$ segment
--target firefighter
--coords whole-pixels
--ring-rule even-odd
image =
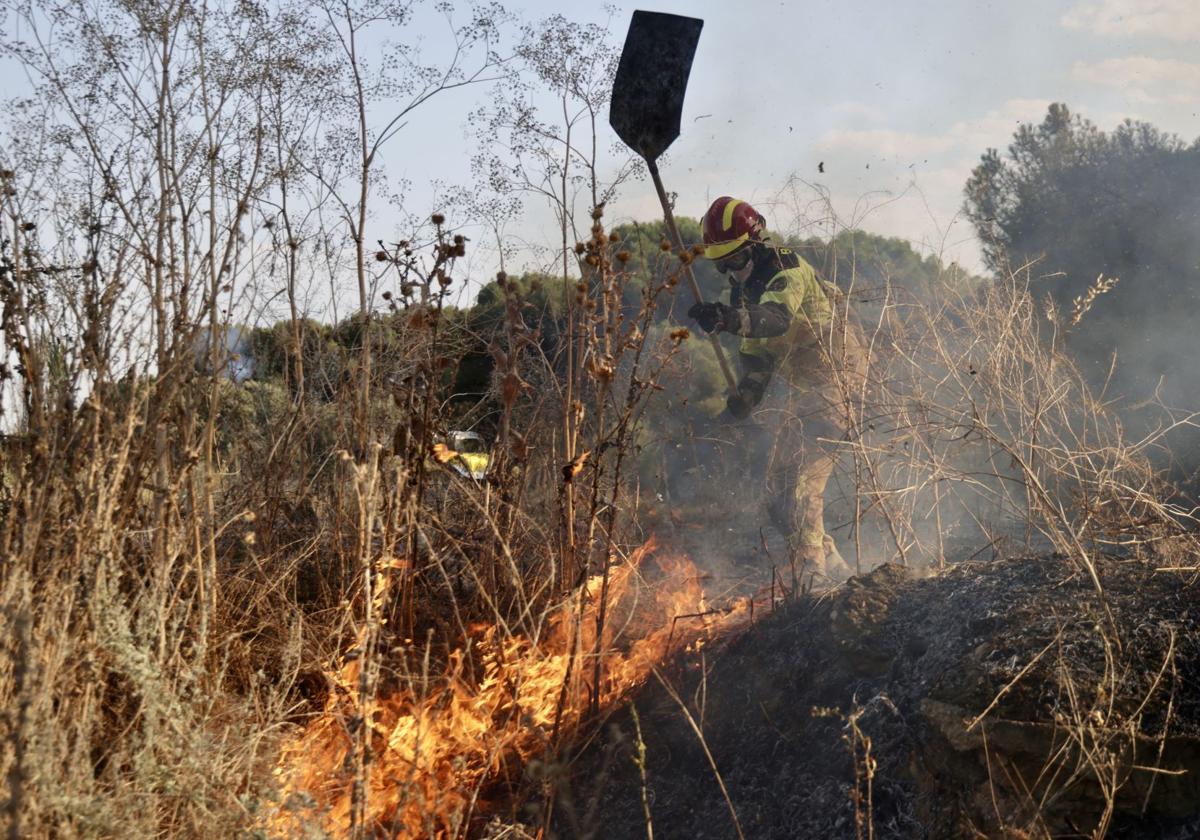
[[[837,288],[819,278],[814,268],[791,249],[771,245],[765,236],[765,218],[746,202],[725,195],[713,202],[703,218],[704,254],[730,282],[730,302],[696,303],[687,314],[707,333],[724,331],[740,336],[739,360],[742,373],[735,393],[727,398],[727,415],[738,422],[752,416],[757,424],[776,431],[769,454],[765,478],[770,522],[785,535],[792,558],[807,572],[829,579],[844,579],[852,573],[823,528],[823,494],[836,462],[838,442],[844,439],[855,398],[865,382],[865,341]]]

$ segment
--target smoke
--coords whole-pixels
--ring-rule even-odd
[[[1200,156],[1188,171],[1189,189],[1155,190],[1155,199],[1127,218],[1116,246],[1081,266],[1070,266],[1066,256],[1048,255],[1046,262],[1067,272],[1061,280],[1075,279],[1083,272],[1089,282],[1100,276],[1119,278],[1112,291],[1096,299],[1093,308],[1065,338],[1064,345],[1081,367],[1092,389],[1120,415],[1131,437],[1142,437],[1173,426],[1153,453],[1154,462],[1195,493],[1200,459],[1200,432],[1188,418],[1200,409],[1200,335],[1195,326],[1200,307],[1200,205]],[[1074,306],[1076,284],[1049,279],[1044,284],[1061,308]],[[1148,181],[1159,182],[1177,168],[1163,161],[1158,171],[1146,173]]]
[[[217,373],[235,383],[240,384],[254,377],[257,365],[254,355],[250,329],[234,325],[223,325],[215,331],[211,330],[204,332],[196,339],[193,348],[197,369],[204,373]],[[212,351],[213,344],[217,345],[215,357],[216,363],[214,370],[214,355]]]

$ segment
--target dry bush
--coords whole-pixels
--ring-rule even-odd
[[[315,283],[356,279],[362,312],[395,264],[362,254],[373,148],[387,139],[362,125],[359,145],[321,127],[346,119],[348,102],[364,115],[375,95],[412,96],[404,115],[443,87],[471,81],[454,63],[431,84],[403,73],[429,70],[410,49],[399,48],[396,62],[355,89],[353,57],[339,53],[370,25],[405,25],[407,10],[341,7],[332,18],[302,4],[212,9],[186,5],[64,4],[48,20],[41,8],[9,4],[20,33],[0,43],[4,56],[29,71],[35,94],[7,116],[1,177],[0,302],[4,354],[0,377],[0,556],[0,613],[5,643],[0,675],[4,746],[0,767],[10,781],[6,815],[11,836],[230,836],[255,826],[277,785],[272,773],[281,734],[325,696],[324,669],[371,618],[373,569],[394,503],[409,498],[382,480],[379,454],[401,416],[376,357],[418,360],[413,346],[389,343],[387,317],[342,319],[339,354],[315,366],[304,306]],[[284,381],[233,385],[226,337],[239,331],[233,319],[281,295],[289,314]],[[482,14],[455,32],[458,62],[486,50],[492,23]],[[452,238],[436,232],[418,248],[435,281],[459,253]]]
[[[1120,419],[1094,397],[1073,363],[1061,350],[1060,323],[1083,330],[1087,324],[1039,305],[1029,292],[1027,273],[966,290],[948,284],[929,302],[890,285],[878,292],[871,308],[859,307],[871,351],[871,380],[861,394],[847,382],[843,387],[852,430],[844,442],[842,479],[859,501],[854,534],[859,541],[872,518],[887,544],[875,539],[872,548],[883,555],[864,559],[939,566],[962,555],[966,548],[1002,546],[1006,551],[1051,550],[1068,557],[1094,579],[1090,558],[1099,550],[1165,561],[1194,551],[1192,514],[1171,501],[1176,497],[1151,466],[1147,453],[1162,444],[1171,424],[1136,442],[1125,439]],[[1174,419],[1173,425],[1192,423],[1191,416]]]

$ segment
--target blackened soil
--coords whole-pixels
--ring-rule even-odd
[[[703,744],[670,691],[654,680],[634,698],[645,746],[645,778],[638,769],[634,719],[626,706],[570,764],[556,800],[556,826],[560,837],[647,838],[647,808],[654,838],[732,838],[740,831],[746,838],[865,838],[868,819],[877,838],[1089,836],[1102,826],[1110,837],[1200,837],[1200,660],[1200,593],[1187,577],[1128,561],[1099,560],[1102,599],[1088,573],[1057,557],[1042,557],[960,565],[939,576],[919,579],[890,564],[823,596],[807,596],[762,615],[742,633],[671,664],[664,674],[703,734]]]

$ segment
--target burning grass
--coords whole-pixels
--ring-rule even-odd
[[[429,678],[429,654],[405,645],[394,650],[399,688],[367,703],[360,697],[360,661],[348,657],[332,680],[333,688],[324,709],[284,748],[278,769],[287,799],[274,821],[274,829],[291,836],[310,821],[337,836],[358,821],[387,836],[457,837],[496,808],[514,806],[525,764],[585,729],[630,691],[641,685],[664,659],[745,625],[751,606],[745,598],[726,610],[710,610],[698,570],[687,557],[661,550],[653,539],[614,564],[609,573],[607,618],[601,619],[604,579],[599,574],[547,616],[541,639],[506,634],[496,624],[475,628],[464,646],[453,651],[443,674]],[[350,771],[354,732],[361,724],[369,728],[371,759],[366,779]]]

